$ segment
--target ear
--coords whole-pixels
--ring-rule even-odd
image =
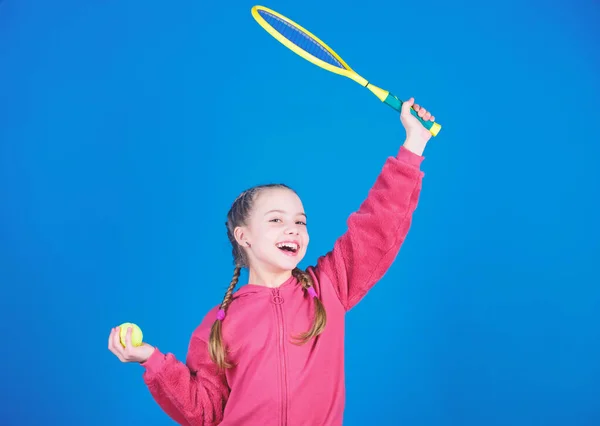
[[[243,247],[250,247],[251,244],[248,237],[249,232],[248,231],[246,227],[245,227],[239,226],[241,227],[236,227],[234,231],[234,236],[238,244],[242,246]]]

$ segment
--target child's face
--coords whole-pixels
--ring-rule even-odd
[[[275,273],[287,271],[294,269],[306,254],[309,238],[306,223],[306,218],[301,200],[294,192],[284,188],[263,190],[255,201],[251,215],[247,222],[247,227],[242,228],[238,234],[238,239],[248,254],[251,266]],[[246,242],[250,244],[249,248]]]

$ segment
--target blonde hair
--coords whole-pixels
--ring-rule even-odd
[[[274,188],[282,188],[294,191],[284,184],[269,184],[256,186],[245,191],[236,198],[228,213],[226,225],[228,237],[232,246],[232,253],[235,266],[232,279],[221,303],[217,318],[212,326],[209,341],[209,351],[211,359],[221,368],[229,368],[233,366],[226,360],[226,349],[223,342],[222,325],[227,310],[232,300],[233,293],[239,279],[242,267],[249,267],[246,252],[237,242],[234,235],[234,231],[236,227],[244,225],[251,213],[254,202],[261,191]],[[326,310],[314,291],[312,277],[306,272],[296,267],[291,273],[301,284],[304,290],[311,296],[315,304],[315,315],[311,328],[297,336],[294,336],[295,343],[301,345],[322,333],[326,324]]]

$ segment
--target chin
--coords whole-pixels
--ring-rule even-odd
[[[296,268],[301,261],[302,261],[304,257],[304,253],[299,253],[292,256],[288,255],[283,255],[284,257],[279,253],[280,260],[278,258],[274,265],[279,269],[286,271],[290,271]]]
[[[288,260],[290,261],[278,262],[277,265],[278,268],[286,271],[290,271],[296,268],[301,261],[303,259],[299,257],[300,258],[292,259]]]

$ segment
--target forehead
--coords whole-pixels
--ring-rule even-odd
[[[304,213],[302,202],[298,195],[289,189],[281,188],[272,188],[261,191],[254,203],[254,211],[260,214],[264,214],[272,210],[280,210],[290,214]]]

